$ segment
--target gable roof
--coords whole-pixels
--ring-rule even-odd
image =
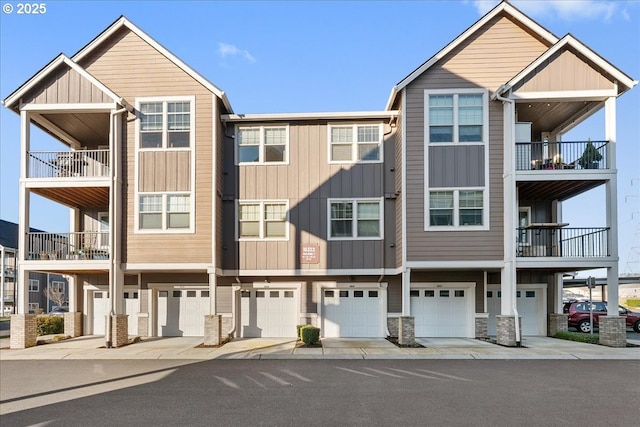
[[[495,17],[503,12],[511,16],[550,44],[555,44],[558,40],[558,38],[539,24],[524,14],[505,0],[500,3],[477,21],[455,39],[434,55],[394,86],[392,90],[386,106],[387,110],[391,109],[395,100],[397,93],[407,86],[427,70],[470,37],[482,27]]]
[[[619,83],[621,83],[626,88],[619,88],[619,94],[634,87],[638,82],[614,66],[591,49],[570,34],[567,34],[528,66],[506,83],[499,88],[497,92],[501,94],[509,90],[525,78],[539,66],[549,59],[555,54],[564,48],[572,47],[578,52],[585,56],[589,61],[609,74]]]
[[[25,94],[39,83],[49,76],[59,67],[64,64],[81,75],[84,78],[90,82],[118,104],[125,106],[130,106],[124,99],[116,94],[107,87],[87,71],[65,55],[61,53],[38,72],[30,79],[8,96],[2,103],[6,108],[12,108]]]
[[[18,224],[8,221],[0,219],[0,246],[13,249],[18,249],[18,239],[19,229]],[[30,232],[42,232],[44,231],[33,228],[30,228]]]
[[[143,31],[122,15],[111,25],[74,55],[71,58],[78,63],[114,34],[122,28],[127,28],[159,52],[185,72],[222,100],[229,113],[234,113],[225,92],[216,86],[181,60],[167,49]]]

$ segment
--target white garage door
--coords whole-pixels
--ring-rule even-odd
[[[138,291],[128,291],[124,292],[125,306],[125,313],[128,314],[128,335],[138,335],[138,320],[139,306]]]
[[[158,317],[157,330],[158,336],[204,336],[204,316],[209,314],[209,291],[196,289],[183,289],[181,290],[162,290],[158,291],[158,302],[157,309]]]
[[[446,289],[436,288],[434,289],[414,289],[410,290],[411,300],[411,313],[414,317],[416,337],[469,337],[470,324],[472,320],[470,310],[470,301],[472,301],[472,291],[468,288],[450,288]]]
[[[383,299],[380,290],[355,289],[343,290],[324,289],[323,296],[322,316],[323,320],[322,333],[324,337],[384,337],[383,321],[384,317]]]
[[[241,337],[296,337],[296,327],[299,317],[298,305],[295,290],[276,289],[252,290],[241,290],[241,314],[240,318],[241,324],[240,333]]]
[[[522,289],[516,291],[517,297],[517,305],[518,313],[521,318],[522,326],[522,335],[532,336],[541,335],[545,335],[543,317],[546,310],[545,308],[544,297],[542,289]],[[489,313],[488,324],[488,335],[496,336],[496,314],[499,314],[501,310],[501,291],[496,289],[489,289],[487,292],[487,309]]]
[[[106,327],[106,317],[110,310],[110,301],[108,297],[108,292],[104,291],[93,291],[93,334],[98,335],[105,335]]]

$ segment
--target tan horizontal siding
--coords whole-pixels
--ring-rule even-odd
[[[129,263],[162,262],[179,263],[210,262],[212,257],[212,196],[212,93],[128,29],[123,29],[81,61],[81,65],[116,93],[132,104],[140,97],[195,96],[195,192],[195,234],[135,234],[134,228],[135,200],[135,121],[128,121],[123,153],[125,162],[123,194],[126,199],[126,220],[123,225],[123,261]],[[176,179],[175,183],[169,183],[177,188],[183,184]]]
[[[141,151],[139,154],[139,176],[138,186],[140,192],[181,191],[189,191],[191,186],[191,170],[190,166],[191,160],[191,155],[190,151]]]
[[[34,104],[99,103],[104,103],[113,101],[110,97],[95,86],[76,71],[63,64],[52,75],[48,77],[25,95],[22,100],[24,104],[34,103]]]
[[[614,83],[591,66],[581,57],[571,50],[567,49],[554,55],[534,70],[532,74],[516,91],[523,92],[586,90],[613,89]]]

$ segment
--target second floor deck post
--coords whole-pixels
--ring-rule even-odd
[[[613,172],[605,185],[606,195],[606,223],[610,230],[608,237],[608,242],[610,255],[614,260],[618,261],[618,214],[617,205],[618,201],[617,194],[616,150],[616,97],[609,97],[605,103],[605,135],[609,143],[607,148],[608,166]],[[618,269],[616,265],[616,268],[608,269],[608,301],[618,301]],[[619,316],[617,304],[608,304],[608,315],[613,316]]]

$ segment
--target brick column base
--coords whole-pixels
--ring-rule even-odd
[[[204,315],[204,345],[209,345],[214,346],[222,344],[222,315]]]
[[[397,317],[388,317],[387,320],[387,328],[391,337],[398,337],[399,325],[399,321]]]
[[[568,332],[568,314],[550,313],[548,323],[548,336],[552,337],[556,335],[556,333],[561,332]]]
[[[149,313],[138,313],[138,328],[137,332],[138,336],[143,337],[148,337],[149,335]]]
[[[415,344],[415,334],[414,317],[410,316],[402,316],[398,318],[398,345],[411,345]]]
[[[10,349],[21,349],[36,346],[37,342],[37,316],[32,314],[18,314],[14,315],[11,315],[10,328]]]
[[[488,338],[488,319],[489,313],[475,313],[475,338]]]
[[[111,347],[120,347],[124,346],[128,344],[128,315],[111,315],[112,323],[111,328],[112,334],[111,338],[112,340]]]
[[[515,326],[515,316],[511,315],[496,315],[497,329],[497,344],[510,347],[513,347],[517,346]],[[520,335],[522,335],[521,318],[519,318]]]
[[[626,321],[625,317],[619,316],[607,316],[599,316],[599,344],[611,347],[626,347],[627,342],[626,339]]]
[[[82,335],[82,312],[72,312],[70,313],[64,313],[64,334],[70,337],[77,337]]]

